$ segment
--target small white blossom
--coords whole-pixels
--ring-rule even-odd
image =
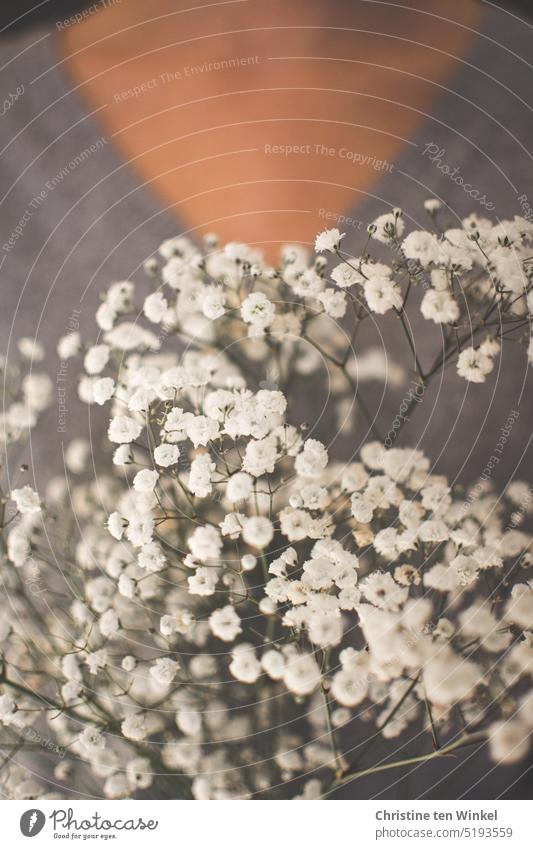
[[[253,292],[244,300],[241,306],[241,314],[244,321],[258,331],[264,331],[273,321],[275,314],[275,307],[264,294],[257,292]]]
[[[314,691],[319,684],[321,679],[320,670],[314,658],[311,654],[304,654],[300,655],[291,656],[287,661],[284,672],[283,680],[288,690],[298,696],[307,695]]]
[[[84,365],[86,372],[90,375],[98,374],[104,369],[108,362],[110,354],[110,348],[106,345],[102,344],[91,347],[86,353],[84,361]]]
[[[81,349],[81,337],[78,331],[74,331],[60,338],[57,347],[57,351],[58,355],[61,360],[67,360],[77,356]]]
[[[171,659],[172,658],[158,658],[150,669],[150,674],[159,684],[166,685],[170,685],[175,678],[176,674],[180,667],[179,662]]]
[[[394,212],[381,215],[373,221],[372,238],[381,242],[387,243],[394,237],[401,237],[405,228],[405,223],[400,215]]]
[[[328,230],[325,230],[318,234],[315,239],[315,249],[318,253],[326,251],[331,252],[335,252],[339,249],[340,243],[345,234],[341,234],[337,228],[333,228]]]
[[[189,475],[188,488],[195,496],[204,498],[212,492],[212,476],[216,466],[209,454],[205,453],[198,456],[192,461]]]
[[[319,477],[327,465],[328,459],[327,452],[323,444],[317,440],[313,439],[308,439],[304,444],[303,449],[297,457],[295,463],[295,469],[298,475],[302,477]]]
[[[121,724],[121,729],[125,738],[138,742],[142,741],[146,738],[148,731],[146,723],[146,718],[144,714],[140,713],[141,714],[132,714],[124,719]]]
[[[24,515],[28,515],[41,512],[41,500],[37,492],[34,491],[30,486],[26,485],[26,486],[11,491],[11,498],[15,503],[18,511]]]
[[[188,546],[194,558],[201,562],[205,563],[212,560],[219,560],[222,549],[222,541],[220,533],[217,529],[211,526],[198,526],[193,533],[188,539]]]
[[[155,292],[147,297],[144,302],[143,309],[144,315],[151,321],[155,323],[159,323],[163,320],[168,308],[168,302],[161,292]]]
[[[342,292],[335,291],[334,289],[327,289],[318,295],[318,299],[323,306],[326,313],[331,317],[336,319],[341,318],[345,315],[347,308],[346,295]]]
[[[377,314],[383,314],[394,308],[401,309],[402,305],[402,296],[399,286],[390,279],[384,278],[374,277],[364,282],[364,292],[367,303],[370,309]]]
[[[97,404],[102,405],[106,403],[113,395],[115,388],[115,383],[113,379],[109,377],[102,378],[94,382],[92,390],[93,394],[93,399]]]
[[[148,469],[143,469],[136,474],[133,482],[133,486],[136,491],[141,493],[153,491],[158,482],[159,474],[157,471]]]
[[[220,288],[215,288],[213,287],[208,289],[204,295],[202,302],[202,311],[204,316],[211,320],[215,320],[221,317],[225,312],[226,297],[224,291]]]
[[[53,389],[53,385],[51,380],[47,374],[29,374],[24,377],[22,384],[23,393],[25,402],[32,411],[41,412],[47,408],[51,401]]]
[[[128,523],[121,515],[118,511],[115,511],[109,515],[107,522],[107,527],[111,535],[117,540],[121,540],[124,530]]]
[[[226,492],[226,496],[230,502],[235,503],[249,498],[252,491],[253,483],[253,478],[248,474],[244,472],[240,472],[231,476],[227,483]]]
[[[498,721],[489,727],[489,748],[491,756],[496,763],[509,764],[515,764],[524,759],[529,754],[531,728],[517,718]]]
[[[176,445],[168,443],[163,443],[154,448],[154,459],[158,466],[165,467],[165,468],[176,464],[180,456],[179,448]]]
[[[456,301],[450,293],[446,291],[438,291],[430,289],[425,294],[421,304],[421,311],[424,317],[437,323],[452,323],[458,320],[460,313],[459,307]]]
[[[10,725],[13,721],[17,708],[16,704],[11,697],[6,694],[2,694],[0,697],[0,722],[6,726]]]
[[[244,542],[253,547],[263,549],[272,541],[274,534],[274,529],[271,521],[265,517],[258,516],[245,519],[243,529],[242,535]]]
[[[109,424],[108,434],[110,441],[117,443],[130,443],[138,438],[142,430],[142,426],[135,420],[130,417],[120,415],[113,418]]]
[[[243,462],[243,470],[253,477],[259,477],[266,473],[272,473],[278,456],[276,444],[269,436],[267,438],[259,440],[250,440],[247,444]]]
[[[154,542],[148,542],[142,546],[140,553],[138,555],[138,563],[140,568],[153,573],[161,571],[166,565],[166,559],[159,545]]]
[[[262,670],[261,665],[255,655],[255,651],[253,646],[249,644],[240,644],[233,649],[232,656],[232,660],[229,666],[230,673],[238,680],[250,684],[255,682],[260,677]]]
[[[484,382],[487,376],[493,369],[494,365],[493,360],[479,349],[470,347],[460,352],[457,362],[457,371],[460,376],[465,378],[468,382],[480,383]]]
[[[354,707],[359,704],[366,698],[368,691],[368,674],[364,669],[356,667],[347,667],[338,671],[333,677],[331,687],[331,693],[338,703],[348,707]]]
[[[210,596],[214,594],[216,585],[218,578],[216,571],[211,568],[203,567],[199,567],[192,576],[188,576],[189,593],[193,595],[206,596]]]
[[[242,631],[240,618],[236,612],[234,607],[228,605],[214,611],[209,618],[209,624],[211,632],[217,637],[227,642],[233,641]]]

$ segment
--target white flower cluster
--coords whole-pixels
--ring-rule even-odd
[[[391,266],[368,255],[344,258],[331,272],[331,278],[340,289],[360,288],[370,311],[379,315],[395,309],[400,315],[405,311],[411,285],[422,284],[425,291],[420,303],[420,310],[424,318],[441,326],[448,346],[453,332],[459,351],[456,362],[458,375],[469,381],[479,383],[493,370],[495,357],[500,351],[499,337],[515,328],[530,327],[527,319],[533,312],[531,251],[533,246],[533,224],[520,216],[495,224],[473,214],[462,221],[462,226],[446,229],[441,232],[413,231],[402,240],[405,224],[400,209],[378,217],[368,229],[370,238],[388,245],[396,256]],[[336,229],[319,234],[316,241],[316,250],[332,252],[340,257],[340,246],[343,235]],[[533,342],[528,341],[526,332],[529,359],[533,363]],[[435,216],[441,204],[437,203],[427,207]]]
[[[526,254],[531,251],[532,226],[519,219],[496,226],[474,218],[440,236],[417,232],[403,238],[404,221],[398,209],[374,221],[368,239],[394,249],[391,267],[367,253],[355,259],[341,256],[342,233],[334,229],[318,235],[315,249],[339,256],[334,268],[297,247],[284,248],[279,269],[268,268],[253,249],[235,242],[222,248],[209,236],[203,254],[182,237],[166,241],[145,269],[158,287],[137,304],[133,282],[113,283],[97,313],[101,337],[90,347],[69,336],[59,342],[63,356],[83,354],[80,399],[106,409],[112,462],[100,477],[87,483],[88,444],[79,438],[70,445],[65,456],[72,482],[54,478],[40,495],[27,482],[8,487],[12,510],[5,519],[7,584],[15,595],[31,583],[67,602],[24,604],[24,591],[2,625],[4,671],[0,691],[0,721],[17,740],[38,718],[65,755],[53,768],[53,784],[88,782],[95,794],[124,799],[153,786],[156,793],[201,799],[269,796],[269,788],[302,777],[294,798],[316,798],[350,776],[353,720],[373,723],[373,732],[393,739],[415,724],[442,747],[484,739],[496,761],[513,762],[526,755],[533,724],[533,587],[529,536],[521,528],[533,504],[529,485],[514,482],[501,498],[487,488],[470,498],[453,491],[420,451],[366,443],[352,462],[341,465],[307,428],[292,426],[289,386],[294,375],[309,373],[308,328],[318,318],[342,319],[360,288],[369,311],[380,314],[394,309],[402,318],[410,288],[428,282],[420,307],[424,318],[448,326],[456,341],[460,323],[482,310],[486,328],[493,313],[523,317],[530,305]],[[15,442],[50,401],[50,383],[42,376],[22,380],[23,401],[13,400],[5,417],[5,433]],[[500,346],[495,333],[457,353],[457,372],[475,383],[489,373]],[[15,766],[4,774],[4,792],[14,797],[29,791]],[[32,797],[53,792],[32,782]],[[26,341],[20,350],[35,358],[35,348]]]

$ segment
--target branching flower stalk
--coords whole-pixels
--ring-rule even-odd
[[[345,254],[338,229],[318,234],[313,255],[299,246],[286,246],[275,269],[249,246],[206,237],[202,251],[183,236],[165,241],[145,266],[150,292],[141,294],[130,280],[111,284],[96,314],[97,338],[90,344],[74,331],[58,341],[59,357],[81,361],[78,393],[96,425],[106,415],[108,453],[91,459],[88,441],[78,436],[66,448],[67,477],[56,477],[37,493],[21,460],[28,435],[52,399],[51,379],[34,368],[43,354],[35,340],[19,340],[20,365],[4,363],[4,485],[1,509],[4,604],[1,629],[0,719],[6,756],[0,766],[4,794],[16,798],[66,797],[79,791],[109,798],[316,798],[368,774],[407,767],[483,742],[495,762],[514,763],[527,754],[533,722],[533,605],[531,539],[522,527],[533,507],[531,484],[515,481],[499,494],[486,487],[471,498],[452,488],[417,448],[388,446],[360,385],[365,378],[411,385],[406,422],[431,381],[447,367],[474,385],[486,381],[504,343],[522,343],[533,361],[533,346],[527,336],[533,304],[531,289],[533,226],[520,217],[497,224],[470,215],[460,227],[446,228],[436,201],[426,203],[435,229],[407,233],[400,209],[373,221],[359,257]],[[388,313],[396,317],[412,367],[412,374],[375,352],[356,351],[360,326]],[[355,418],[357,409],[371,438],[344,463],[315,434],[326,415],[333,431]],[[28,776],[17,760],[20,752],[35,750],[28,728],[54,743],[62,758],[43,752],[40,780]],[[440,329],[430,364],[418,353],[417,329],[421,320]],[[394,741],[388,756],[377,756],[376,741]],[[421,738],[427,753],[410,755],[409,742]],[[323,408],[319,375],[325,365],[328,381]],[[302,406],[302,386],[311,399]]]

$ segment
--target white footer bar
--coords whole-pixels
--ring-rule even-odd
[[[393,801],[305,801],[301,802],[231,801],[206,802],[141,801],[4,801],[2,809],[2,844],[6,847],[31,846],[35,848],[77,844],[102,846],[139,847],[210,849],[329,849],[336,840],[343,849],[366,849],[370,847],[404,847],[424,849],[428,846],[441,847],[518,847],[524,849],[533,845],[533,828],[531,824],[531,803],[524,801]]]

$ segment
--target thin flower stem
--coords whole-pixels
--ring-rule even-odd
[[[335,730],[333,726],[331,711],[331,704],[330,704],[327,692],[322,687],[322,695],[324,702],[326,717],[328,733],[335,765],[335,773],[337,778],[343,775],[343,765],[342,758],[337,745],[335,735]]]
[[[338,748],[332,718],[331,706],[327,690],[324,684],[324,677],[327,673],[329,668],[329,652],[325,650],[323,654],[322,671],[322,680],[321,691],[324,703],[328,733],[335,765],[335,774],[337,778],[343,774],[343,763],[341,754]]]
[[[399,317],[408,342],[415,364],[417,377],[424,386],[425,384],[426,378],[422,369],[418,356],[412,334],[405,317],[403,309],[399,310],[396,310],[398,317]]]
[[[434,722],[430,703],[426,695],[424,699],[426,709],[430,723],[432,738],[435,751],[441,750],[441,747],[437,731]]]
[[[314,342],[312,343],[319,354],[336,366],[341,370],[354,393],[354,400],[360,409],[375,439],[382,442],[383,439],[375,422],[374,417],[372,417],[361,395],[357,385],[344,368],[344,363],[322,349]]]
[[[382,722],[376,726],[376,731],[371,737],[367,739],[365,743],[362,747],[356,759],[345,768],[344,772],[353,768],[388,724],[395,716],[410,694],[417,684],[420,678],[420,672],[406,689],[404,693]]]
[[[486,741],[487,737],[486,732],[481,731],[470,734],[465,734],[449,745],[427,754],[388,763],[349,773],[336,780],[324,795],[327,795],[339,787],[345,785],[358,778],[405,766],[413,765],[449,755],[462,748]]]

